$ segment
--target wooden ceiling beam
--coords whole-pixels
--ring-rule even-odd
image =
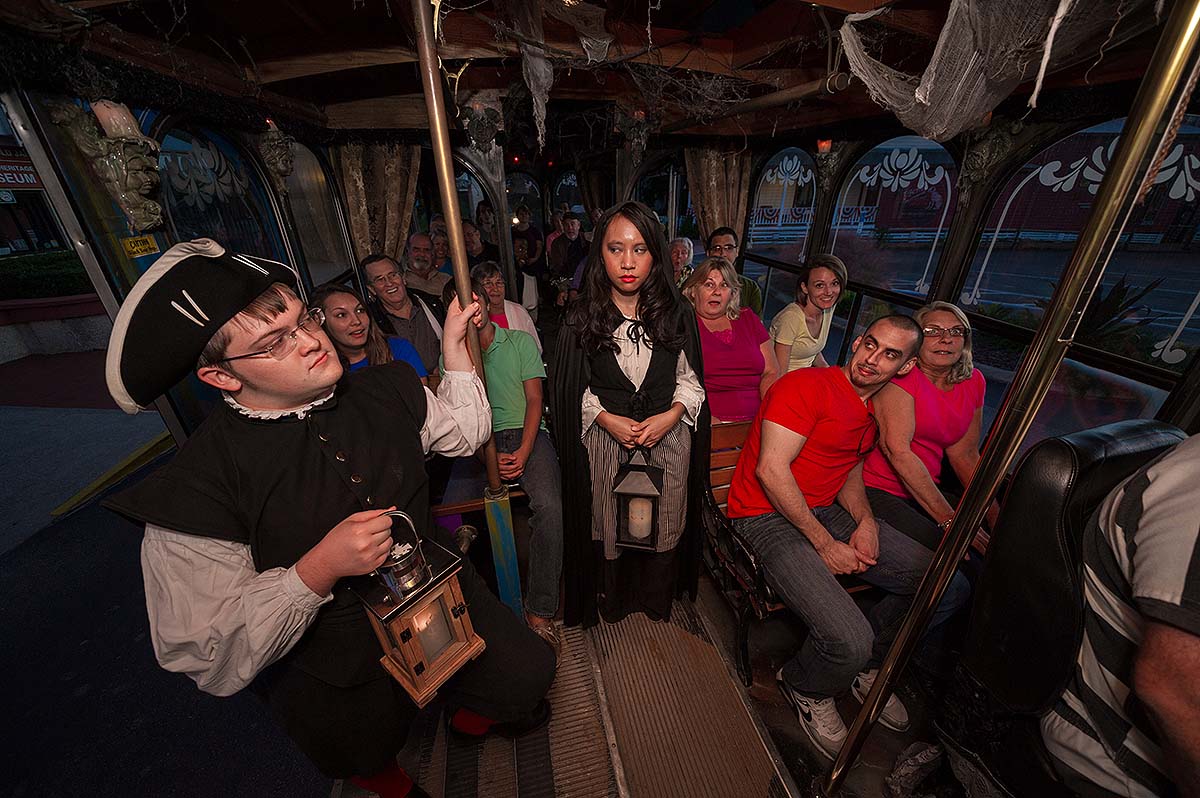
[[[374,98],[327,105],[324,110],[330,129],[428,129],[428,118],[423,93]]]
[[[257,73],[248,69],[248,77],[258,77],[262,84],[268,85],[288,80],[366,67],[417,62],[416,52],[410,47],[397,45],[389,47],[359,48],[312,53],[266,60],[256,62]]]
[[[84,49],[95,54],[163,75],[198,88],[245,100],[252,100],[271,110],[288,115],[318,126],[324,125],[326,119],[316,105],[266,90],[234,71],[230,64],[197,52],[178,47],[171,47],[162,41],[124,31],[109,23],[103,23],[91,28],[88,36],[82,40]]]

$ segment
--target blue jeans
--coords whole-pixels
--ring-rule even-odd
[[[859,671],[879,665],[895,635],[931,559],[933,553],[879,519],[879,562],[857,576],[887,593],[873,608],[868,619],[833,575],[805,535],[779,513],[769,514],[732,520],[735,529],[755,548],[763,563],[768,583],[807,626],[810,632],[799,650],[783,667],[783,678],[793,689],[813,697],[833,696],[848,688]],[[969,600],[970,587],[965,577],[956,573],[931,621],[930,630],[946,620]],[[838,505],[811,509],[835,540],[847,543],[856,526],[851,516]]]
[[[557,613],[563,554],[562,494],[560,484],[560,469],[555,449],[546,431],[539,429],[533,448],[518,482],[529,498],[531,510],[528,589],[524,604],[528,613],[550,619]],[[455,461],[443,499],[447,505],[480,497],[486,484],[485,469],[476,457],[461,457]],[[521,446],[522,430],[518,428],[494,433],[498,453],[513,453]]]

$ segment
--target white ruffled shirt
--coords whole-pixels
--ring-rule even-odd
[[[294,567],[255,570],[249,545],[189,535],[147,523],[141,550],[141,558],[153,648],[162,668],[190,676],[203,691],[220,696],[232,695],[248,685],[257,674],[287,653],[313,621],[319,608],[333,597],[316,595],[300,578]],[[420,435],[423,451],[455,456],[471,455],[491,436],[491,413],[483,384],[474,372],[447,372],[435,395],[426,387],[427,413]],[[246,408],[227,395],[225,401],[241,414],[257,418],[302,417],[334,395],[329,395],[300,407],[283,411],[257,411]]]
[[[626,317],[613,333],[618,346],[616,355],[617,365],[638,390],[641,386],[649,367],[654,350],[644,342],[636,343],[629,337],[629,328],[634,321]],[[681,403],[684,409],[682,421],[693,428],[706,394],[695,372],[688,362],[685,354],[681,351],[676,365],[675,376],[675,390],[672,401]],[[590,389],[585,389],[582,398],[582,435],[586,435],[603,409],[600,401]]]

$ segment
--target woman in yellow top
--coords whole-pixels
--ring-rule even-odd
[[[795,300],[776,315],[770,329],[777,360],[785,373],[798,369],[812,366],[823,367],[828,365],[821,353],[828,339],[833,313],[847,279],[846,266],[840,258],[829,253],[812,256],[801,271],[796,286]]]

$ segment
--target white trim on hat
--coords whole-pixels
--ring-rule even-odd
[[[124,301],[114,321],[106,358],[106,382],[110,393],[120,408],[131,415],[144,409],[133,400],[124,384],[120,369],[125,337],[134,312],[143,297],[164,274],[180,260],[196,255],[215,258],[225,255],[225,249],[212,239],[202,238],[172,246],[139,278]]]

